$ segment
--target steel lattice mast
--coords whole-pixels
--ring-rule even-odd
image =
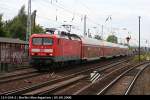
[[[30,40],[29,39],[30,34],[31,36],[31,0],[28,0],[28,13],[27,24],[27,28],[26,37],[26,41]]]

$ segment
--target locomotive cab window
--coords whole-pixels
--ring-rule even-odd
[[[33,38],[32,40],[32,44],[35,45],[42,45],[42,38]]]
[[[52,45],[53,44],[53,40],[50,38],[43,38],[43,45]]]
[[[53,43],[53,39],[51,38],[47,38],[43,37],[45,38],[33,38],[32,40],[32,44],[35,45],[52,45]]]

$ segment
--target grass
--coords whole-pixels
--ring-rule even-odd
[[[150,61],[150,53],[144,53],[146,54],[141,54],[140,57],[141,61],[145,61],[149,59]],[[139,55],[137,55],[133,58],[133,62],[139,62]]]

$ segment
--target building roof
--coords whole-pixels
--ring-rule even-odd
[[[9,38],[1,37],[0,38],[0,43],[9,43],[22,44],[28,44],[28,42],[18,39]]]

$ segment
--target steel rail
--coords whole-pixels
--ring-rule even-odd
[[[130,66],[128,65],[126,65],[120,68],[118,68],[112,71],[105,75],[106,76],[101,77],[101,79],[96,81],[95,83],[92,83],[84,87],[80,90],[73,94],[73,95],[77,95],[86,91],[95,84],[96,84],[102,80],[102,81],[106,79],[112,74],[125,68],[126,67]]]
[[[30,73],[20,76],[11,77],[10,79],[8,78],[1,80],[0,79],[0,84],[2,84],[6,83],[20,80],[33,77],[41,75],[43,75],[43,73],[31,73],[29,74]]]
[[[32,71],[30,71],[17,74],[19,73],[15,74],[11,73],[13,74],[9,73],[8,75],[4,75],[0,76],[0,80],[2,80],[8,78],[19,76],[27,74],[34,73],[38,71],[34,70]]]
[[[138,72],[134,78],[126,91],[124,95],[129,95],[130,91],[131,91],[136,81],[143,71],[149,66],[150,66],[150,64],[149,64],[145,66],[139,71]]]
[[[23,94],[27,92],[32,91],[34,90],[42,87],[50,84],[59,82],[66,79],[66,78],[70,77],[70,78],[81,74],[84,73],[85,73],[92,70],[99,68],[101,68],[102,67],[101,71],[106,69],[103,68],[103,67],[108,66],[112,64],[114,65],[112,66],[115,66],[126,61],[128,60],[120,60],[118,61],[114,63],[116,63],[116,65],[113,63],[115,62],[108,63],[110,64],[106,64],[102,66],[98,66],[95,68],[90,68],[86,70],[72,74],[64,77],[52,80],[45,82],[39,83],[31,86],[23,87],[23,88],[10,91],[2,93],[2,95],[10,95]],[[119,61],[120,61],[120,62],[119,64]]]
[[[101,90],[99,90],[101,91],[96,94],[98,95],[102,95],[114,84],[124,75],[135,68],[148,63],[149,62],[144,62],[142,63],[141,63],[137,65],[136,65],[133,67],[125,71],[117,77],[106,86]]]

